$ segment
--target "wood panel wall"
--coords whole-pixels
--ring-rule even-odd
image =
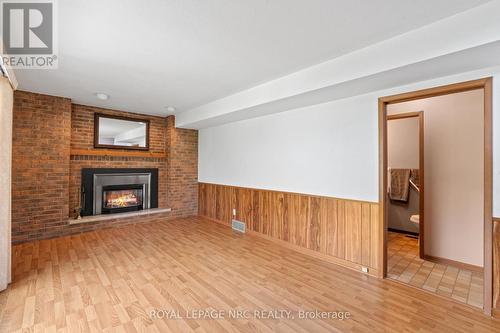
[[[369,267],[370,275],[378,275],[380,260],[378,254],[380,230],[378,204],[374,203],[275,191],[263,190],[204,183],[199,183],[199,215],[229,226],[233,218],[245,223],[248,232],[274,240],[300,251],[305,252],[360,271],[362,266]],[[237,210],[236,215],[232,217],[233,209]]]
[[[498,316],[500,316],[500,218],[494,218],[493,223],[493,308],[498,309]]]

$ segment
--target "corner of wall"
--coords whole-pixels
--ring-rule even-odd
[[[167,197],[168,203],[172,211],[175,216],[188,216],[197,215],[198,209],[198,130],[175,128],[175,116],[171,115],[166,118],[167,173],[168,181]]]

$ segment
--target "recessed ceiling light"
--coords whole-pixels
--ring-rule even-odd
[[[104,93],[98,93],[100,92],[96,93],[95,92],[95,96],[100,100],[108,100],[110,96]]]
[[[165,107],[168,112],[172,112],[171,113],[176,111],[176,108],[172,106],[167,106]]]

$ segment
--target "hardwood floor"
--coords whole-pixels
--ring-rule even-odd
[[[388,277],[411,285],[455,300],[482,309],[483,305],[483,274],[479,272],[469,270],[444,264],[439,264],[429,261],[420,259],[418,255],[418,239],[407,237],[403,234],[388,231]]]
[[[500,332],[500,321],[483,315],[481,311],[453,302],[447,301],[388,280],[382,280],[298,253],[258,237],[233,233],[230,229],[202,218],[192,218],[154,223],[131,225],[86,233],[78,235],[17,245],[13,248],[14,281],[6,292],[0,294],[6,301],[0,316],[0,332],[46,331],[51,332],[228,332],[392,332]],[[252,311],[242,319],[229,318],[228,312],[219,313],[224,319],[211,320],[196,318],[185,318],[186,313],[195,316],[193,311],[203,309]],[[350,317],[343,320],[325,318],[305,320],[297,317],[300,310],[349,311]],[[253,310],[290,310],[295,319],[255,318]],[[150,313],[153,309],[178,311],[179,319],[151,318]]]

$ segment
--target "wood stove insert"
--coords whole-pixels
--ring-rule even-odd
[[[145,210],[158,207],[158,169],[94,169],[86,168],[82,170],[82,196],[81,200],[82,204],[81,215],[87,216]]]

